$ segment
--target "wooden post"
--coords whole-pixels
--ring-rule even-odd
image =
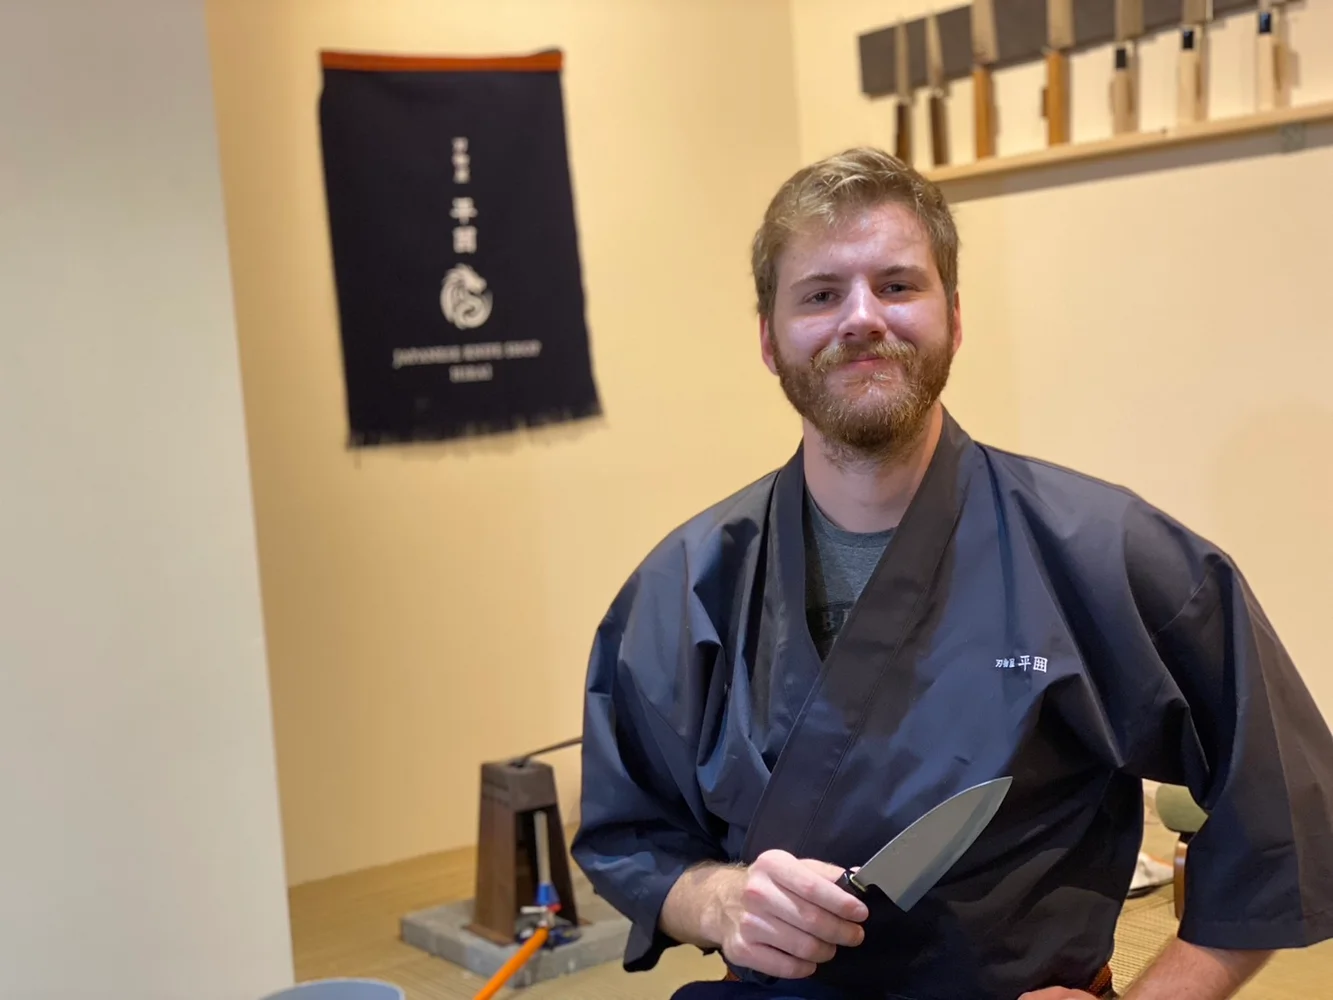
[[[1189,835],[1181,834],[1177,842],[1174,858],[1173,871],[1173,887],[1174,907],[1176,919],[1180,920],[1183,916],[1185,897],[1185,877]]]
[[[482,764],[474,917],[467,930],[503,946],[515,942],[522,907],[535,904],[537,888],[537,868],[534,812],[542,811],[546,813],[551,879],[561,903],[560,918],[579,925],[553,771],[548,764],[529,760],[525,763],[497,762]]]

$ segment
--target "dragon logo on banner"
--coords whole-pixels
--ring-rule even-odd
[[[440,298],[441,308],[446,319],[461,330],[474,329],[483,325],[490,316],[492,305],[491,295],[486,289],[488,283],[467,264],[459,264],[449,270],[444,280]]]

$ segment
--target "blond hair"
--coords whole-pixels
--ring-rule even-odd
[[[771,320],[776,295],[778,259],[792,235],[833,224],[850,212],[888,203],[899,203],[911,208],[925,230],[949,301],[957,289],[959,240],[952,215],[941,190],[909,165],[878,149],[858,146],[804,167],[787,180],[772,199],[752,243],[752,266],[759,314]]]

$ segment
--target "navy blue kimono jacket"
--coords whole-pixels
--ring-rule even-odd
[[[844,866],[858,865],[928,809],[968,786],[1006,774],[1015,782],[993,822],[931,892],[907,913],[873,892],[863,944],[841,950],[809,979],[781,983],[788,996],[1007,1000],[1045,986],[1086,987],[1112,955],[1114,930],[1142,844],[1142,779],[1183,784],[1211,815],[1189,848],[1182,939],[1225,950],[1302,947],[1333,934],[1333,736],[1245,580],[1225,553],[1131,492],[1058,467],[976,443],[946,413],[944,431],[922,483],[826,660],[821,663],[806,624],[802,455],[690,520],[657,545],[618,592],[597,633],[587,676],[581,827],[571,849],[597,892],[633,921],[624,967],[650,968],[672,942],[655,926],[664,898],[683,869],[705,860],[749,862],[773,847]],[[768,981],[751,970],[732,968],[742,979]]]

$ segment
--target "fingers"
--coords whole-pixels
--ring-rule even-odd
[[[794,926],[771,914],[763,912],[748,912],[741,918],[740,937],[747,942],[766,945],[802,961],[820,963],[830,961],[836,953],[835,946],[810,934],[806,929]]]
[[[807,858],[799,859],[799,863],[826,880],[835,883],[840,877],[844,869],[839,866],[820,860]]]
[[[730,960],[760,972],[785,978],[802,978],[813,973],[818,964],[832,960],[838,946],[857,946],[864,940],[864,930],[858,921],[868,918],[868,909],[859,898],[839,888],[835,883],[844,870],[828,863],[795,857],[787,852],[772,850],[760,855],[751,865],[729,921],[731,932],[725,938],[723,950]]]
[[[864,940],[864,931],[860,924],[843,919],[772,881],[756,881],[746,886],[747,899],[746,908],[751,910],[766,911],[778,919],[832,945],[857,946]]]
[[[802,960],[764,944],[745,944],[729,953],[728,957],[737,964],[760,973],[784,979],[800,979],[812,976],[817,967],[814,963]]]
[[[868,909],[860,899],[835,885],[843,869],[820,862],[806,860],[774,865],[769,874],[782,887],[843,920],[859,922],[866,920],[869,914]]]

